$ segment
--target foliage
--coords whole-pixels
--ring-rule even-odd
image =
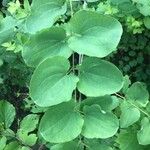
[[[89,0],[85,1],[73,0],[34,0],[30,1],[26,0],[21,1],[17,0],[3,0],[1,7],[0,22],[0,128],[0,144],[2,150],[29,150],[33,149],[68,150],[72,149],[77,150],[136,150],[150,150],[150,110],[149,91],[150,83],[149,77],[150,73],[148,65],[149,62],[150,48],[149,42],[150,38],[149,33],[150,23],[149,0],[101,0]]]

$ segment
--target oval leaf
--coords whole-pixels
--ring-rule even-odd
[[[68,75],[67,76],[67,72],[70,66],[68,60],[62,57],[56,57],[52,58],[49,58],[47,59],[38,66],[34,72],[30,83],[30,95],[33,100],[37,105],[42,107],[46,107],[54,105],[67,101],[71,100],[73,90],[76,88],[76,85],[78,81],[78,78],[72,74]]]
[[[0,101],[0,124],[4,124],[5,129],[6,128],[9,128],[13,122],[15,117],[16,111],[15,113],[15,109],[13,105],[6,101]]]
[[[122,33],[122,28],[120,23],[115,19],[111,17],[99,14],[95,12],[87,11],[83,10],[76,13],[70,22],[72,33],[73,31],[73,35],[69,40],[69,47],[80,54],[84,54],[89,56],[104,57],[111,53],[111,52],[115,51],[118,44],[120,40]]]
[[[98,58],[86,58],[81,66],[80,71],[80,77],[79,75],[80,80],[78,84],[78,87],[79,91],[87,96],[95,97],[107,95],[105,94],[112,94],[119,91],[122,88],[123,84],[123,76],[121,72],[120,72],[118,68],[109,62],[102,60]]]
[[[129,89],[127,91],[125,96],[127,100],[132,101],[134,101],[140,105],[140,106],[145,107],[149,101],[149,94],[147,88],[146,90],[146,85],[144,83],[138,82],[134,82],[136,83],[133,83]]]
[[[42,31],[34,35],[32,35],[29,41],[24,47],[23,52],[22,54],[25,61],[29,66],[36,66],[45,59],[49,57],[58,56],[63,56],[67,58],[71,55],[72,51],[70,49],[67,45],[66,40],[65,42],[66,36],[65,30],[59,27],[52,27],[52,28]]]
[[[136,108],[130,104],[124,101],[121,105],[121,109],[120,124],[121,128],[126,128],[138,121],[140,118],[140,111]]]
[[[83,124],[83,120],[79,113],[74,111],[75,104],[71,101],[72,102],[64,103],[63,103],[59,105],[50,107],[50,109],[46,112],[41,121],[39,129],[40,133],[45,140],[52,143],[62,143],[70,141],[76,138],[81,132]]]
[[[82,135],[86,137],[87,138],[101,138],[103,139],[111,137],[116,134],[117,131],[119,127],[119,121],[116,116],[112,113],[108,112],[107,113],[102,111],[99,105],[93,105],[91,106],[85,106],[84,109],[85,116],[84,119],[84,123],[82,133]]]

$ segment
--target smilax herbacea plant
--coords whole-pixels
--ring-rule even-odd
[[[145,150],[150,143],[150,115],[146,110],[149,100],[149,94],[144,83],[138,82],[131,84],[128,76],[123,76],[123,73],[112,63],[108,61],[107,56],[115,52],[123,34],[123,29],[121,24],[116,18],[111,15],[103,14],[88,8],[87,6],[97,2],[98,0],[75,1],[73,0],[33,0],[31,4],[25,0],[23,9],[18,3],[14,9],[11,4],[8,10],[12,15],[4,18],[1,23],[3,28],[0,32],[3,37],[0,41],[3,46],[7,46],[5,42],[12,38],[10,36],[18,36],[18,32],[22,43],[21,53],[26,65],[33,69],[33,73],[31,77],[29,88],[29,95],[33,102],[39,107],[44,110],[41,116],[32,113],[22,120],[20,128],[17,132],[17,135],[28,149],[19,149],[22,150],[28,150],[30,146],[34,146],[39,136],[45,143],[49,143],[47,147],[53,150],[118,150],[109,145],[114,139],[120,146],[120,150]],[[10,107],[13,111],[15,117],[15,110],[13,110],[13,106],[8,103],[5,105],[3,100],[0,104],[1,109]],[[81,9],[76,9],[74,3],[82,3]],[[70,16],[65,20],[60,17],[68,13]],[[132,131],[130,127],[139,121],[140,122]],[[13,120],[5,124],[8,129]],[[38,137],[33,132],[38,127]],[[0,122],[4,122],[4,118],[0,118]],[[28,122],[31,122],[31,126],[27,127]],[[26,139],[29,134],[31,138]],[[32,121],[34,125],[32,129]],[[130,138],[131,142],[127,140]]]

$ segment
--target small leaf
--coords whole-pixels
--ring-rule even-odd
[[[67,4],[66,6],[65,0],[42,0],[44,1],[38,0],[33,0],[31,6],[31,13],[26,20],[25,25],[25,31],[29,32],[30,33],[34,33],[41,30],[45,28],[51,27],[59,17],[65,13],[67,9]]]
[[[118,145],[119,143],[119,150],[143,150],[143,147],[140,145],[139,144],[137,140],[136,134],[137,133],[132,130],[128,130],[130,131],[121,131],[121,133],[119,133],[117,140]]]
[[[67,58],[70,57],[70,56],[72,52],[68,46],[67,47],[66,39],[66,35],[65,30],[59,27],[52,27],[52,28],[42,31],[36,34],[31,36],[29,40],[25,45],[22,54],[24,59],[27,64],[27,65],[32,66],[36,66],[44,60],[49,57],[58,56],[63,56]]]
[[[11,143],[7,144],[4,150],[18,150],[19,148],[20,147],[18,142],[16,141],[12,142],[9,142]]]
[[[21,129],[20,128],[17,132],[17,135],[24,145],[28,145],[31,146],[35,145],[38,138],[36,134],[29,134],[28,136],[28,132],[24,131]]]
[[[26,118],[25,116],[21,122],[20,127],[20,129],[28,133],[36,129],[37,126],[39,121],[39,116],[35,114],[29,114],[31,115],[27,115]],[[32,125],[31,127],[31,123],[32,121]]]
[[[150,144],[150,136],[149,138],[150,132],[150,123],[149,119],[145,117],[145,118],[142,119],[141,124],[141,130],[138,131],[137,136],[137,137],[139,144],[143,145],[147,145]]]
[[[150,30],[150,17],[145,17],[144,20],[144,24],[148,30],[149,28]]]
[[[138,121],[140,117],[140,111],[136,108],[130,104],[124,101],[121,105],[121,109],[120,124],[121,128],[126,128]]]
[[[115,96],[105,95],[105,96],[93,98],[88,98],[83,101],[82,101],[81,105],[81,109],[83,109],[84,106],[90,106],[94,104],[98,104],[101,108],[103,111],[110,112],[114,109],[119,105],[119,101]]]
[[[70,142],[59,144],[57,144],[51,147],[51,150],[83,150],[81,149],[80,148],[79,142],[78,144],[76,141],[72,141]]]
[[[3,150],[5,148],[7,140],[5,136],[1,136],[3,137],[0,137],[0,149]]]
[[[98,139],[88,139],[86,140],[85,141],[85,142],[87,146],[87,150],[114,150],[109,146],[106,144],[108,143],[103,143]]]
[[[131,85],[131,86],[127,91],[125,96],[127,100],[135,101],[136,102],[142,106],[143,107],[145,107],[147,105],[149,98],[149,94],[147,90],[145,85],[143,83],[139,82],[135,82],[135,83]]]
[[[122,88],[123,84],[123,76],[122,74],[117,67],[109,62],[102,60],[98,58],[85,58],[80,68],[80,73],[81,71],[79,78],[80,80],[77,87],[79,91],[87,96],[92,97],[105,96],[103,95],[109,94],[107,95],[112,94],[119,91]]]
[[[55,57],[53,58],[48,58],[37,67],[32,76],[31,82],[30,85],[30,95],[33,100],[37,105],[42,107],[46,107],[54,105],[67,101],[71,100],[73,91],[76,87],[76,85],[78,81],[78,77],[74,76],[73,74],[67,75],[67,72],[70,67],[69,62],[68,60],[62,57]]]
[[[72,34],[74,36],[71,36],[69,40],[69,44],[70,48],[80,54],[84,54],[90,56],[100,57],[104,57],[111,53],[111,52],[115,51],[118,44],[120,40],[122,33],[122,28],[120,23],[115,19],[111,17],[99,14],[95,12],[87,11],[84,10],[77,12],[71,20],[70,22]]]
[[[9,128],[13,122],[15,117],[16,111],[15,113],[15,109],[13,105],[6,101],[0,101],[0,124],[4,124],[5,129],[6,128]]]
[[[84,124],[82,132],[82,135],[86,137],[87,138],[101,138],[103,139],[111,137],[116,134],[117,131],[119,127],[119,121],[116,116],[112,113],[108,112],[103,112],[100,107],[99,105],[93,105],[91,106],[85,106],[84,109],[85,116],[84,117]]]
[[[1,20],[0,25],[0,46],[3,42],[4,43],[8,41],[13,37],[15,32],[14,31],[14,27],[15,29],[16,22],[13,18],[8,16],[9,17],[5,17],[5,18]]]
[[[71,101],[66,103],[67,102],[54,106],[50,107],[50,108],[44,115],[41,121],[39,129],[40,133],[45,140],[52,143],[61,143],[68,142],[76,138],[81,132],[83,124],[83,120],[79,113],[75,111],[75,103]]]
[[[124,84],[122,90],[123,93],[127,93],[126,92],[129,87],[131,83],[131,80],[130,80],[128,75],[125,75],[124,78]]]

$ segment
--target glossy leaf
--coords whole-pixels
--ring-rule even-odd
[[[84,54],[89,56],[104,57],[111,53],[111,52],[115,51],[118,44],[120,40],[122,33],[122,28],[120,23],[115,19],[111,17],[99,14],[95,12],[87,11],[84,10],[82,11],[77,12],[71,20],[70,23],[72,34],[72,35],[69,40],[69,44],[70,48],[80,54]]]
[[[103,139],[111,137],[116,134],[117,131],[119,127],[119,121],[116,116],[112,113],[108,112],[103,112],[100,107],[99,105],[94,105],[90,106],[85,106],[84,109],[84,115],[85,113],[84,120],[84,124],[82,132],[82,135],[86,137],[87,138],[101,138]]]
[[[138,121],[140,118],[140,111],[136,108],[130,104],[124,101],[121,105],[121,109],[120,124],[121,128],[126,128]]]
[[[30,95],[33,100],[37,105],[42,107],[46,107],[54,105],[67,101],[71,100],[73,91],[76,87],[76,85],[78,81],[78,77],[74,76],[73,74],[67,75],[67,72],[70,67],[69,62],[68,60],[62,57],[55,57],[53,58],[49,58],[47,59],[38,66],[34,72],[30,84]]]
[[[40,124],[39,131],[43,138],[47,141],[53,143],[62,143],[70,141],[76,138],[81,132],[83,124],[83,120],[79,113],[75,111],[75,106],[74,102],[70,101],[72,102],[67,102],[54,106],[50,107],[50,108],[44,115],[42,119]]]
[[[67,6],[65,2],[65,0],[42,0],[44,1],[38,0],[33,0],[32,4],[31,5],[31,12],[27,19],[26,18],[25,27],[26,32],[34,33],[41,30],[45,28],[51,27],[55,22],[58,18],[66,12]]]
[[[13,122],[15,117],[16,111],[15,113],[15,109],[13,105],[6,101],[0,101],[0,124],[4,124],[5,129],[6,128],[9,128]]]
[[[81,71],[79,78],[80,80],[78,84],[78,90],[82,93],[87,96],[94,97],[102,96],[108,94],[112,94],[119,91],[122,88],[123,84],[123,78],[122,74],[117,67],[109,62],[102,60],[98,58],[85,58],[80,68],[80,73]]]
[[[31,36],[31,37],[27,43],[24,47],[23,52],[22,54],[25,61],[29,66],[36,66],[40,63],[45,59],[49,57],[58,56],[63,56],[67,58],[71,55],[72,51],[70,49],[67,45],[66,40],[66,35],[65,30],[59,27],[52,27],[52,28],[42,31],[36,34]]]

